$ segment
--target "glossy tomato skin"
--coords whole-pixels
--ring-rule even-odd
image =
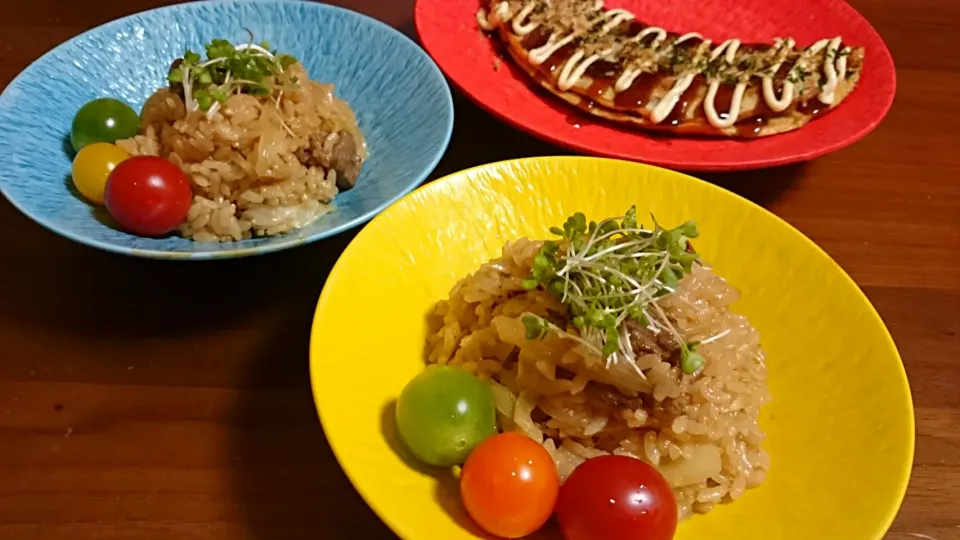
[[[98,142],[114,143],[118,140],[131,137],[137,134],[139,129],[139,118],[136,112],[128,105],[118,100],[110,98],[100,98],[87,103],[78,112],[74,118],[71,130],[71,142],[74,150],[78,152],[87,145]]]
[[[75,187],[86,199],[93,203],[103,205],[105,186],[109,176],[116,166],[130,157],[126,151],[115,145],[107,143],[93,143],[83,148],[76,156],[72,165],[72,179]]]
[[[496,433],[496,411],[491,390],[473,374],[461,368],[449,366],[430,366],[410,381],[401,392],[396,404],[396,418],[399,436],[406,446],[422,462],[436,466],[449,466],[462,464],[472,449],[482,441]]]
[[[122,162],[113,171],[108,178],[105,190],[105,204],[110,214],[129,232],[144,236],[162,236],[178,228],[185,220],[192,201],[192,192],[189,179],[180,169],[165,159],[154,156],[136,156]]]
[[[466,461],[462,471],[460,484],[462,501],[468,513],[480,527],[488,532],[503,538],[518,538],[531,534],[543,526],[553,513],[559,490],[559,476],[553,459],[542,445],[524,435],[512,431],[489,438],[475,448]]]
[[[640,460],[625,456],[610,455],[591,458],[577,467],[561,488],[557,505],[557,514],[564,540],[671,540],[676,532],[678,513],[676,499],[668,483],[654,467]]]

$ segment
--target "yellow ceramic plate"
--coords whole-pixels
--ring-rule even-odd
[[[774,400],[762,411],[773,466],[766,482],[737,501],[681,524],[676,539],[801,540],[879,540],[894,518],[907,485],[914,448],[914,421],[909,387],[897,350],[877,313],[852,280],[815,244],[771,213],[727,191],[685,175],[645,165],[596,158],[556,157],[503,162],[468,170],[430,184],[393,205],[371,222],[346,249],[327,281],[316,311],[311,342],[311,376],[316,403],[327,437],[347,475],[371,507],[404,540],[458,540],[476,537],[466,527],[454,487],[404,462],[397,452],[391,404],[407,381],[421,370],[426,313],[458,280],[498,254],[505,242],[519,237],[548,238],[548,229],[578,210],[596,218],[618,215],[635,203],[641,216],[653,212],[665,225],[696,219],[701,233],[694,246],[743,296],[733,308],[747,315],[760,332],[768,356],[769,388]]]

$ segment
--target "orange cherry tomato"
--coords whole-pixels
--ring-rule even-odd
[[[478,445],[467,458],[461,474],[460,490],[464,506],[469,514],[479,526],[488,532],[504,538],[519,538],[535,532],[551,517],[558,496],[559,486],[559,476],[553,459],[542,445],[519,433],[504,433],[487,439]]]

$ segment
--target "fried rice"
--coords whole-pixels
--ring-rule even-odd
[[[578,464],[591,457],[608,454],[632,456],[656,466],[674,489],[681,518],[710,511],[714,505],[739,499],[747,489],[761,485],[770,466],[770,456],[760,447],[765,435],[758,423],[759,410],[770,398],[766,388],[766,370],[759,335],[746,318],[729,308],[739,293],[705,266],[696,265],[680,282],[675,292],[656,301],[686,342],[697,341],[706,366],[695,375],[685,375],[676,364],[677,344],[665,332],[657,335],[637,325],[633,340],[640,372],[621,363],[610,365],[578,344],[553,332],[538,340],[528,340],[521,317],[528,312],[561,323],[570,319],[569,308],[543,289],[528,291],[522,284],[542,243],[524,239],[506,245],[501,256],[460,281],[428,317],[427,363],[461,366],[488,381],[493,389],[502,429],[520,431],[542,443],[552,456],[564,481]]]
[[[182,95],[169,88],[161,88],[146,101],[141,116],[141,134],[116,143],[132,155],[156,155],[171,160],[190,177],[194,194],[192,205],[180,231],[185,237],[204,242],[236,241],[257,236],[277,235],[306,226],[333,209],[331,203],[338,192],[353,187],[367,153],[365,140],[349,105],[334,95],[334,86],[309,80],[307,73],[299,63],[288,68],[288,73],[302,82],[299,90],[283,92],[277,97],[234,94],[210,116],[200,110],[188,113]]]

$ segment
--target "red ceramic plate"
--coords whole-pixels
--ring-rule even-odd
[[[729,170],[759,168],[808,160],[847,146],[865,136],[882,120],[893,100],[896,82],[893,60],[881,38],[864,17],[842,0],[608,0],[607,6],[629,9],[642,21],[680,32],[697,31],[717,42],[734,36],[745,41],[768,41],[777,36],[793,36],[801,46],[826,37],[842,36],[845,43],[865,46],[866,54],[862,79],[852,94],[837,108],[796,131],[759,139],[741,140],[675,137],[651,134],[592,118],[536,86],[526,73],[498,54],[499,44],[481,32],[475,18],[481,0],[418,0],[415,9],[416,26],[424,47],[455,85],[480,105],[508,123],[554,143],[589,154],[621,158],[689,170]]]

